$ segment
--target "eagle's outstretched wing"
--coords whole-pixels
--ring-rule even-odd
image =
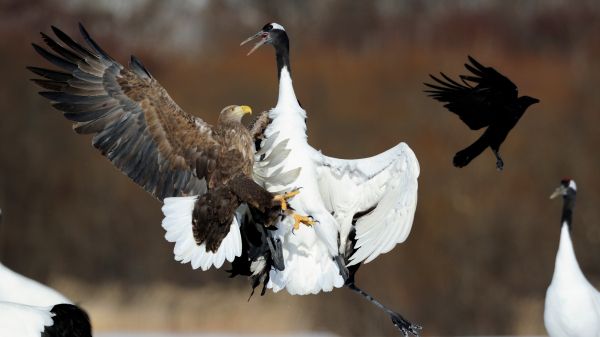
[[[517,97],[518,93],[516,85],[506,77],[491,67],[485,67],[469,56],[468,58],[472,65],[468,63],[464,66],[474,75],[461,75],[462,84],[441,73],[442,79],[429,75],[437,84],[424,83],[431,89],[425,91],[431,97],[445,104],[446,108],[459,116],[462,121],[474,130],[488,126],[494,118],[494,114],[498,113],[509,102],[513,102]],[[474,87],[468,82],[472,82],[476,85]]]
[[[349,258],[348,266],[363,262],[369,262],[379,255],[390,251],[396,244],[404,241],[408,236],[412,226],[417,200],[418,177],[420,170],[417,159],[412,150],[403,142],[376,156],[362,159],[346,160],[328,157],[319,153],[315,156],[319,162],[318,173],[319,188],[326,206],[336,218],[342,227],[350,225],[354,218],[355,241],[354,252]]]
[[[62,70],[58,71],[35,67],[27,68],[45,79],[33,79],[35,83],[48,90],[39,93],[53,102],[53,106],[64,113],[65,117],[74,122],[74,131],[83,134],[94,134],[93,145],[119,169],[147,191],[160,200],[168,197],[203,194],[207,189],[204,177],[215,166],[216,144],[212,137],[212,128],[199,118],[185,113],[171,98],[163,87],[152,77],[139,60],[132,56],[129,68],[122,66],[101,49],[80,23],[79,28],[87,46],[83,46],[55,27],[51,27],[60,42],[42,33],[43,40],[53,53],[33,43],[37,53]]]

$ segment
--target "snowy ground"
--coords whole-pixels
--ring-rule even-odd
[[[93,336],[100,337],[336,337],[336,335],[325,333],[302,333],[283,335],[236,334],[218,333],[170,333],[166,332],[162,333],[158,332],[147,333],[117,332],[105,332],[103,333],[97,333]],[[478,336],[481,337],[500,337],[498,336]],[[520,337],[536,337],[534,336],[517,336]],[[504,337],[512,337],[510,336],[501,336]],[[477,336],[469,336],[472,337],[479,337]]]
[[[211,333],[182,333],[154,332],[150,333],[126,332],[104,332],[94,334],[95,337],[336,337],[336,335],[324,333],[302,333],[283,335],[245,334]]]

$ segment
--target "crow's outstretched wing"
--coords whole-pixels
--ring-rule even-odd
[[[518,90],[514,83],[491,67],[486,67],[482,65],[470,56],[468,58],[471,64],[466,63],[465,66],[473,75],[460,75],[462,84],[441,73],[443,79],[430,75],[436,84],[425,83],[430,89],[424,91],[431,97],[446,104],[444,106],[450,111],[458,115],[462,121],[474,130],[488,126],[497,114],[502,114],[506,106],[515,102],[518,96]]]

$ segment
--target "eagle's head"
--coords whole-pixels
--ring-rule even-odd
[[[244,105],[240,106],[234,105],[225,107],[221,112],[218,121],[220,124],[225,123],[227,124],[232,123],[241,123],[242,117],[247,114],[251,114],[252,112],[251,107]]]

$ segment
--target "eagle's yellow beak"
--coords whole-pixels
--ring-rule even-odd
[[[240,107],[240,108],[244,115],[245,114],[252,114],[252,110],[249,106],[245,105],[241,106]]]

